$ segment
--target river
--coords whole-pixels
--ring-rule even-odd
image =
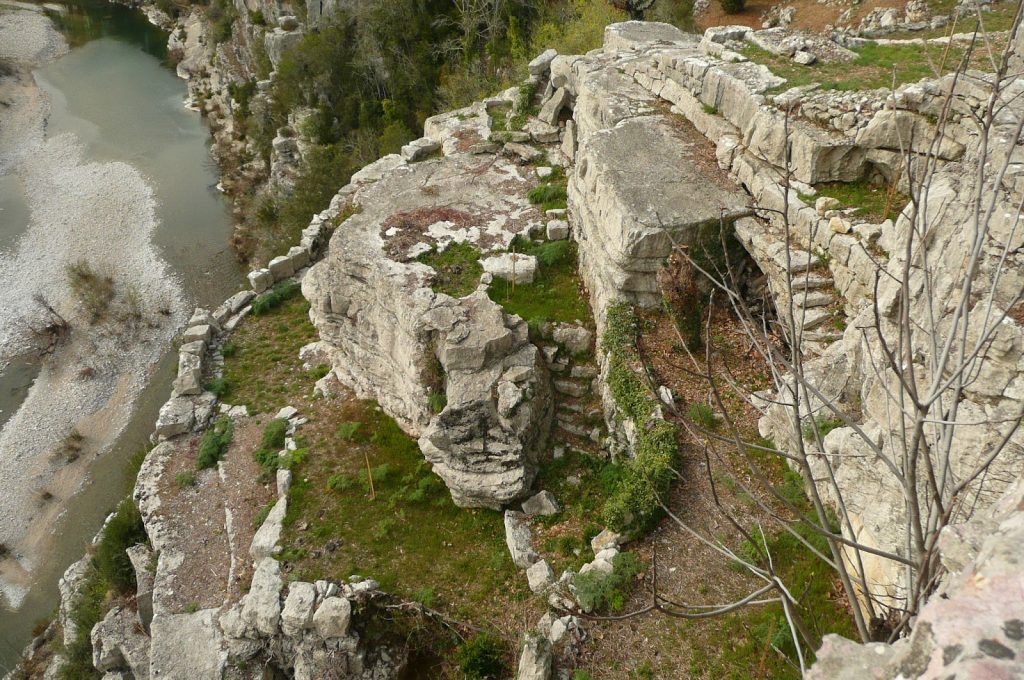
[[[69,53],[35,72],[36,81],[50,99],[51,111],[46,130],[48,139],[69,132],[84,145],[86,161],[113,161],[131,164],[143,177],[155,196],[157,225],[151,237],[159,255],[183,289],[190,305],[213,306],[240,288],[243,276],[227,245],[231,227],[229,206],[216,189],[217,171],[209,155],[209,134],[198,114],[184,108],[186,86],[163,61],[167,35],[149,24],[140,11],[95,0],[81,0],[64,5],[65,12],[52,14],[72,48]],[[52,528],[47,554],[37,561],[29,589],[17,611],[0,611],[0,674],[12,665],[32,634],[33,624],[52,615],[58,603],[57,580],[65,568],[80,556],[105,516],[132,485],[125,464],[132,454],[145,446],[160,405],[168,394],[175,367],[172,347],[168,347],[134,406],[130,419],[113,446],[88,465],[87,475],[79,491],[65,501],[64,511]],[[0,176],[0,253],[14,249],[25,232],[30,217],[21,186],[13,175]],[[26,398],[35,368],[17,364],[0,374],[0,427]]]

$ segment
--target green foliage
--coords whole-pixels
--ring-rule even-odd
[[[457,298],[473,293],[479,283],[483,268],[479,261],[481,252],[470,243],[452,243],[442,252],[433,249],[416,259],[434,269],[435,275],[432,288],[435,292],[444,293]]]
[[[225,42],[231,38],[233,29],[233,24],[237,16],[237,14],[232,3],[228,0],[212,0],[207,9],[207,16],[210,26],[210,34],[215,44]]]
[[[447,396],[442,392],[435,392],[430,395],[428,400],[430,408],[433,413],[441,413],[447,405]]]
[[[90,566],[74,600],[68,616],[75,625],[75,635],[70,644],[64,647],[65,664],[59,668],[59,679],[64,680],[88,680],[101,678],[102,674],[93,667],[93,653],[90,634],[93,627],[100,622],[105,614],[105,601],[109,586],[96,570],[95,566]]]
[[[572,676],[572,680],[593,680],[592,676],[587,670],[578,669],[574,671]]]
[[[705,403],[693,402],[688,409],[688,416],[694,423],[703,428],[709,430],[714,429],[718,426],[718,421],[711,407]]]
[[[256,316],[260,316],[264,315],[280,306],[286,301],[298,296],[301,292],[301,287],[296,281],[290,280],[286,280],[278,283],[269,291],[262,294],[256,298],[252,305],[252,314]]]
[[[704,113],[711,115],[716,115],[719,113],[718,109],[714,106],[706,104],[702,106]]]
[[[535,244],[525,239],[517,238],[511,246],[515,252],[537,256],[539,267],[538,275],[533,284],[519,284],[513,287],[510,282],[500,279],[493,281],[488,290],[490,298],[504,307],[507,312],[518,315],[529,322],[570,322],[587,320],[590,316],[589,306],[583,294],[577,270],[577,252],[575,244],[568,240]]]
[[[873,222],[879,223],[887,219],[896,219],[910,200],[907,195],[886,187],[863,181],[844,183],[830,183],[815,185],[819,196],[825,196],[837,199],[842,206],[855,208],[858,216]]]
[[[531,204],[540,205],[542,210],[565,208],[567,200],[567,189],[564,183],[551,183],[549,184],[541,184],[528,191],[527,197]]]
[[[742,13],[745,8],[745,0],[718,0],[724,12],[728,14],[735,14]]]
[[[182,488],[187,488],[196,486],[197,482],[195,475],[191,472],[183,472],[176,475],[175,479],[178,486]]]
[[[106,526],[94,553],[93,562],[99,575],[109,587],[120,593],[125,594],[132,592],[136,586],[134,569],[126,553],[127,549],[137,544],[145,542],[147,538],[140,513],[132,500],[129,498],[122,501]]]
[[[633,552],[624,552],[616,556],[612,562],[614,569],[610,574],[594,570],[576,576],[574,583],[578,602],[585,611],[595,611],[607,609],[618,612],[622,609],[632,589],[636,576],[644,570],[645,566]]]
[[[214,394],[215,396],[220,397],[228,392],[229,386],[227,380],[222,377],[215,377],[208,381],[204,386],[206,390]]]
[[[197,468],[201,470],[213,467],[222,459],[231,443],[233,435],[233,426],[230,418],[226,415],[220,417],[213,425],[204,432],[199,444],[197,458]]]
[[[506,651],[506,645],[498,636],[488,633],[480,633],[469,639],[458,648],[456,655],[459,669],[466,680],[497,680],[503,676],[505,668],[503,659]]]
[[[280,458],[279,453],[285,446],[286,434],[288,423],[284,418],[278,418],[270,421],[264,428],[260,445],[253,453],[253,458],[261,468],[261,479],[270,480],[284,461]]]
[[[638,432],[634,458],[627,464],[621,477],[602,510],[602,519],[615,530],[634,534],[641,533],[651,528],[661,515],[660,499],[665,497],[670,487],[678,457],[678,434],[674,425],[662,420],[649,421],[657,403],[633,366],[640,362],[635,347],[637,322],[631,306],[626,303],[617,303],[609,309],[602,347],[609,355],[608,385],[619,410],[635,424]]]
[[[802,424],[801,429],[803,438],[808,441],[815,441],[816,437],[815,432],[822,439],[826,436],[833,430],[844,425],[843,419],[822,415],[806,418]]]
[[[357,436],[363,423],[357,422],[342,422],[337,429],[337,433],[340,438],[349,441],[357,441]]]

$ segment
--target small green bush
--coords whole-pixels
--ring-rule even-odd
[[[802,425],[801,429],[804,440],[809,441],[815,441],[815,431],[823,439],[833,430],[843,426],[845,422],[838,418],[821,415],[811,418],[807,418]]]
[[[94,269],[86,260],[79,260],[66,266],[66,273],[71,290],[90,315],[90,323],[95,323],[101,320],[104,316],[115,295],[114,281],[112,277],[102,274]]]
[[[533,253],[542,267],[552,267],[567,261],[574,256],[571,240],[561,240],[545,243],[533,250]]]
[[[735,14],[742,13],[745,8],[745,0],[719,0],[720,5],[725,13],[730,14]]]
[[[197,458],[197,466],[200,470],[214,467],[223,457],[231,443],[233,435],[233,426],[229,417],[221,416],[213,425],[204,432],[199,444]]]
[[[528,190],[527,197],[531,204],[536,204],[547,205],[556,202],[567,200],[567,191],[565,186],[558,184],[543,184]]]
[[[237,353],[238,349],[236,344],[229,340],[225,342],[222,348],[222,356],[225,358],[229,358],[233,356]]]
[[[348,441],[356,441],[357,437],[362,426],[362,422],[344,422],[337,428],[337,435],[341,438]]]
[[[428,400],[431,411],[436,414],[442,412],[447,405],[447,398],[445,393],[441,392],[435,392],[430,395]]]
[[[467,680],[496,680],[504,675],[505,669],[503,659],[505,651],[505,644],[498,636],[488,633],[482,633],[473,637],[458,648],[456,656],[460,671]]]
[[[191,472],[184,472],[177,474],[175,479],[178,486],[183,488],[196,486],[197,482],[195,475]]]
[[[577,576],[574,583],[578,602],[585,611],[595,611],[607,608],[616,611],[621,610],[629,596],[636,576],[643,571],[645,567],[632,551],[618,554],[612,561],[614,569],[611,573],[605,573],[595,570]]]
[[[253,459],[261,468],[260,479],[266,482],[272,479],[278,468],[283,464],[279,454],[280,450],[284,448],[286,439],[288,422],[284,419],[275,419],[270,421],[264,429],[260,445],[253,453]]]
[[[296,281],[288,280],[277,283],[270,291],[264,293],[255,299],[252,305],[252,314],[256,316],[264,315],[277,308],[284,302],[295,297],[301,293],[301,287]]]
[[[587,670],[578,669],[574,671],[572,676],[572,680],[593,680],[592,676]]]
[[[206,390],[214,394],[215,396],[220,397],[227,393],[229,389],[229,383],[224,377],[216,377],[208,381],[204,386]]]
[[[703,428],[708,430],[717,428],[718,423],[717,419],[712,409],[709,405],[699,402],[695,402],[690,405],[688,412],[689,417],[694,423]]]
[[[141,516],[133,501],[129,497],[119,504],[114,515],[107,524],[94,554],[93,561],[100,576],[112,588],[121,593],[130,593],[136,588],[135,571],[126,553],[127,549],[137,544],[145,542],[147,538]]]

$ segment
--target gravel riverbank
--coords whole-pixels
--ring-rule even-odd
[[[154,193],[138,170],[125,162],[88,162],[81,142],[70,133],[47,138],[44,131],[49,104],[31,76],[31,70],[63,54],[67,47],[47,17],[34,9],[0,4],[0,59],[15,66],[14,73],[0,79],[0,100],[9,103],[0,122],[0,174],[14,174],[21,184],[31,214],[27,230],[12,251],[0,254],[0,289],[6,293],[0,309],[0,364],[31,349],[30,324],[38,325],[42,312],[32,295],[42,293],[71,324],[70,339],[45,360],[39,376],[22,405],[0,432],[0,541],[10,553],[0,559],[0,590],[8,604],[16,607],[31,581],[33,568],[46,557],[54,523],[63,510],[63,503],[80,487],[91,461],[108,449],[128,422],[136,399],[187,314],[185,293],[151,242],[156,223]],[[67,285],[66,265],[82,260],[114,282],[115,298],[105,320],[93,325]],[[62,444],[73,430],[83,435],[81,455],[71,462]]]

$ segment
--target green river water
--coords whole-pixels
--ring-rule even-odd
[[[134,165],[146,178],[156,195],[159,224],[153,238],[161,255],[181,281],[192,303],[212,307],[240,288],[243,276],[227,245],[231,230],[229,205],[215,188],[218,178],[208,150],[209,134],[198,114],[183,108],[187,87],[164,62],[167,34],[149,24],[142,12],[97,0],[79,0],[66,5],[67,12],[52,15],[73,48],[66,56],[36,71],[36,80],[51,99],[52,113],[46,130],[49,136],[72,132],[85,143],[89,160],[122,161]],[[145,445],[161,402],[166,399],[175,368],[175,358],[169,347],[114,450],[94,462],[84,488],[71,500],[62,521],[52,529],[56,538],[54,551],[36,573],[36,583],[18,611],[0,611],[0,676],[12,664],[31,637],[33,624],[54,614],[58,601],[57,580],[66,567],[80,556],[107,512],[124,496],[132,481],[124,470],[128,457]],[[0,249],[12,249],[30,217],[17,181],[9,176],[0,178]],[[15,365],[0,375],[0,427],[23,399],[34,375],[32,366]]]

